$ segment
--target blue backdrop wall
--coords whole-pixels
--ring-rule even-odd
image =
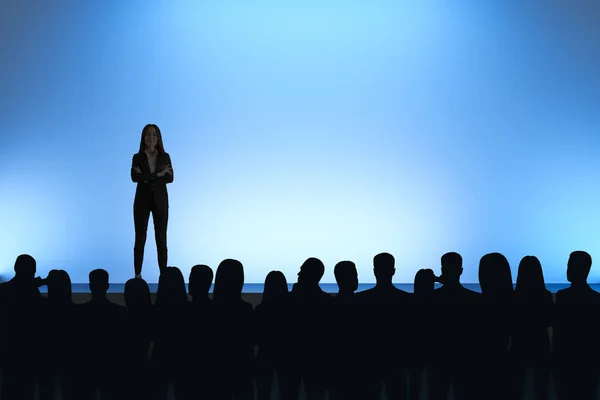
[[[439,258],[444,251],[461,251],[465,260],[464,281],[477,282],[477,263],[482,254],[497,250],[507,255],[515,273],[519,258],[530,253],[541,257],[548,282],[564,282],[568,252],[580,248],[600,257],[600,30],[600,13],[595,2],[576,1],[532,2],[520,0],[474,1],[198,1],[56,1],[4,0],[0,3],[0,136],[0,274],[11,275],[15,257],[22,252],[36,256],[42,276],[51,268],[67,268],[74,282],[86,282],[89,269],[106,268],[115,283],[133,277],[133,199],[135,188],[128,173],[144,124],[158,123],[174,165],[175,181],[170,187],[169,264],[179,266],[186,275],[193,264],[205,263],[215,268],[224,257],[238,258],[246,265],[246,282],[262,282],[268,270],[281,269],[291,282],[304,258],[318,256],[326,263],[325,282],[333,282],[333,265],[345,258],[356,261],[361,281],[372,282],[372,257],[381,250],[393,253],[397,260],[396,282],[411,282],[417,269],[429,266],[439,272]],[[158,275],[153,236],[148,237],[144,277],[153,283]],[[600,278],[599,267],[592,271],[592,281]]]

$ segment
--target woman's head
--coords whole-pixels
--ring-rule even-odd
[[[151,300],[150,291],[148,285],[145,280],[138,278],[134,278],[127,281],[125,285],[124,296],[126,308],[129,310],[136,310],[145,308],[151,306]]]
[[[160,274],[157,292],[156,304],[162,306],[175,306],[184,304],[188,301],[183,274],[181,272],[177,267],[167,267]]]
[[[164,154],[164,148],[161,131],[157,125],[153,124],[148,124],[143,128],[141,136],[139,153],[143,153],[147,149],[155,149],[159,152]]]
[[[432,269],[420,269],[416,274],[414,280],[414,293],[418,295],[430,293],[434,291],[435,285],[435,275]]]
[[[287,281],[284,275],[281,271],[272,271],[268,273],[265,282],[262,300],[262,304],[282,304],[285,297],[288,293],[288,286]]]
[[[50,301],[63,302],[72,302],[72,291],[71,280],[69,274],[64,270],[51,270],[48,275],[47,280],[48,294],[48,298]]]
[[[499,253],[490,253],[481,258],[479,266],[479,281],[483,296],[501,296],[508,295],[513,292],[512,279],[512,275],[509,263],[505,256]]]
[[[244,272],[242,263],[240,261],[232,259],[226,259],[221,262],[217,269],[216,273],[213,294],[215,302],[223,302],[239,300],[240,299],[244,283]]]
[[[534,291],[537,292],[546,290],[542,267],[542,266],[538,258],[534,256],[526,256],[521,261],[519,265],[517,278],[516,281],[516,292],[526,292],[530,293]]]

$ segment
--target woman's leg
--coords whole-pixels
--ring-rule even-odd
[[[134,264],[135,274],[140,275],[141,273],[144,255],[144,250],[146,239],[148,223],[151,207],[147,202],[142,200],[136,200],[134,203],[134,220],[135,234],[134,257]]]
[[[152,212],[154,226],[159,268],[161,272],[167,267],[167,236],[168,214],[168,200],[166,197],[163,201],[155,202]]]

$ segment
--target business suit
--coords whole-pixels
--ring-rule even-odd
[[[166,167],[171,165],[171,160],[169,154],[165,152],[158,152],[154,172],[151,171],[149,160],[145,152],[134,154],[131,169],[131,180],[137,184],[134,205],[135,242],[134,251],[134,265],[136,274],[141,274],[149,216],[152,212],[155,234],[157,250],[158,262],[161,273],[167,264],[167,234],[168,212],[169,205],[168,200],[167,184],[173,182],[174,175],[169,173],[159,177],[156,173],[161,171]],[[140,168],[141,172],[135,172],[134,167]]]

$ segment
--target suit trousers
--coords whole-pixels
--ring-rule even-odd
[[[150,214],[152,214],[153,220],[158,262],[161,273],[167,265],[167,235],[168,213],[168,198],[158,202],[153,193],[148,196],[140,196],[141,198],[136,197],[134,204],[135,245],[134,246],[134,266],[136,274],[141,274],[149,219]]]

